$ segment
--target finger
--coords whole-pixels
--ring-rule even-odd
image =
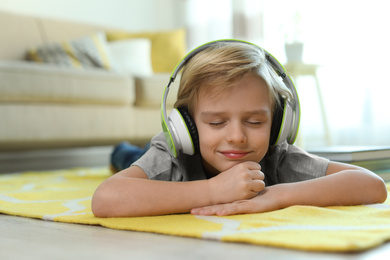
[[[265,185],[264,181],[260,180],[255,180],[252,182],[251,191],[253,191],[257,196],[257,193],[263,190],[264,190],[265,186]]]
[[[217,212],[222,209],[222,205],[224,204],[217,204],[219,205],[205,206],[207,207],[196,208],[192,209],[190,213],[194,215],[201,215],[205,216],[216,215],[216,211]]]
[[[251,173],[252,179],[255,180],[264,180],[265,177],[264,173],[259,170],[252,170]]]
[[[256,212],[254,210],[253,204],[251,207],[251,203],[250,200],[242,200],[240,201],[233,202],[231,203],[221,204],[203,207],[201,208],[195,208],[191,210],[191,214],[195,215],[212,216],[210,215],[224,216],[240,214],[252,213]]]
[[[216,210],[215,215],[220,216],[224,216],[241,214],[252,213],[253,210],[251,209],[250,204],[248,200],[241,200],[243,201],[239,201],[227,204],[223,204],[221,208],[217,211]]]
[[[240,214],[237,212],[241,211],[240,207],[239,207],[233,203],[228,203],[226,204],[221,204],[204,207],[191,210],[191,214],[195,215],[206,216],[210,216],[214,215],[221,216],[227,215]]]
[[[245,162],[248,168],[248,169],[253,170],[259,170],[259,171],[261,170],[261,166],[258,162],[248,161],[246,162]]]

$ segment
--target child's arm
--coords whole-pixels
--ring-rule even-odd
[[[306,181],[274,185],[266,188],[257,196],[252,199],[194,209],[190,212],[193,214],[206,215],[229,215],[247,213],[265,212],[285,208],[294,205],[329,206],[341,206],[380,203],[384,202],[387,197],[387,192],[385,184],[381,178],[375,174],[365,169],[356,166],[333,162],[330,162],[326,176]]]
[[[264,175],[261,173],[259,163],[247,162],[235,166],[222,174],[208,180],[181,182],[162,181],[150,180],[142,169],[136,166],[132,166],[110,177],[101,184],[96,191],[92,199],[92,211],[98,217],[122,217],[156,215],[190,212],[192,208],[231,202],[239,200],[252,198],[256,196],[258,192],[264,189]]]

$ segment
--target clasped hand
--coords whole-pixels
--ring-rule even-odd
[[[212,204],[208,206],[192,209],[190,214],[199,215],[228,215],[254,213],[267,212],[281,208],[279,195],[285,190],[284,185],[276,185],[269,187],[265,187],[264,179],[264,175],[261,171],[260,165],[253,162],[245,162],[240,164],[239,164],[209,180],[211,188],[215,191],[215,196],[219,195],[218,200],[212,202]]]
[[[246,199],[250,199],[254,197],[265,188],[264,175],[261,171],[261,166],[257,163],[248,161],[238,164],[214,177],[209,180],[209,185],[211,197],[212,204],[216,204],[227,203]]]

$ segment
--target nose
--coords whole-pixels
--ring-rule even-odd
[[[226,138],[227,142],[232,143],[245,143],[247,140],[247,136],[245,132],[245,129],[243,125],[239,123],[230,123],[228,128],[227,129]]]

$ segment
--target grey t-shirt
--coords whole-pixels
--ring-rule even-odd
[[[327,159],[310,154],[298,147],[285,142],[274,147],[270,148],[266,156],[260,163],[262,171],[265,175],[265,180],[266,186],[282,183],[288,183],[302,181],[317,178],[325,175],[329,162]],[[163,133],[161,132],[152,139],[150,148],[140,159],[133,163],[144,171],[150,179],[156,180],[175,181],[189,181],[205,179],[207,178],[201,162],[201,157],[199,153],[192,156],[181,154],[176,158],[171,155]]]

